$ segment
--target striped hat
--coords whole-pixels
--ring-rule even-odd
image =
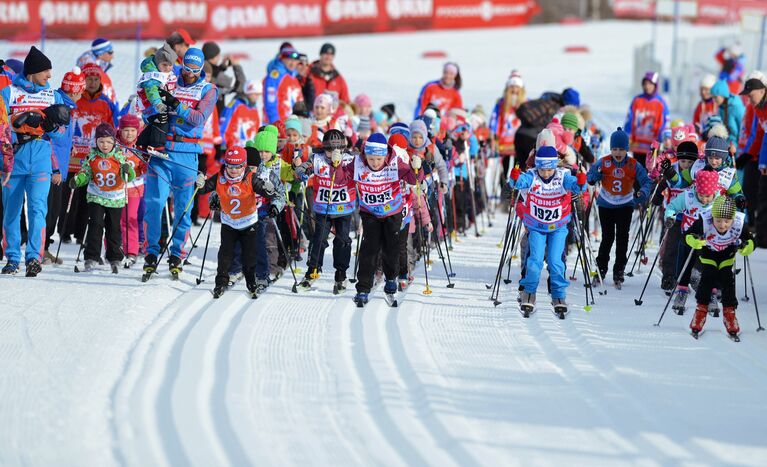
[[[91,46],[91,50],[95,57],[97,57],[105,53],[113,52],[113,47],[110,41],[106,39],[102,38],[98,38],[93,41]]]
[[[537,151],[535,157],[535,164],[536,168],[541,169],[556,169],[558,164],[559,160],[557,152],[555,148],[551,146],[541,146]]]
[[[736,204],[733,199],[729,196],[719,196],[714,202],[711,212],[714,218],[734,219],[736,214]]]
[[[388,154],[388,149],[386,137],[382,134],[377,132],[370,135],[365,144],[364,151],[365,155],[384,157]]]

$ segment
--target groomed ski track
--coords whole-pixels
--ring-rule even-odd
[[[358,309],[351,300],[352,291],[334,298],[329,276],[316,281],[317,291],[299,295],[290,293],[291,279],[287,275],[254,302],[239,284],[216,302],[210,298],[211,277],[201,286],[189,289],[160,311],[136,342],[109,399],[114,460],[123,465],[662,465],[680,463],[729,464],[737,451],[737,465],[760,465],[767,457],[767,449],[757,427],[767,411],[757,388],[766,385],[765,336],[756,334],[751,306],[745,303],[740,314],[744,341],[735,345],[724,336],[719,320],[711,319],[706,335],[696,343],[685,330],[690,317],[668,316],[660,329],[652,326],[664,301],[655,288],[639,308],[630,303],[645,274],[629,280],[621,293],[610,288],[589,313],[582,310],[583,292],[579,281],[570,288],[571,311],[564,322],[554,317],[543,290],[538,293],[539,311],[526,321],[516,310],[517,267],[513,268],[513,284],[502,286],[500,307],[493,307],[483,283],[493,278],[503,228],[497,225],[484,237],[462,239],[451,255],[458,276],[456,289],[448,290],[438,262],[430,273],[433,295],[424,297],[422,270],[398,309],[387,307],[378,288],[365,309]]]

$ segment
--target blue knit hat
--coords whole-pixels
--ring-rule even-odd
[[[402,122],[397,122],[390,126],[389,131],[389,136],[396,134],[402,134],[405,138],[409,140],[411,131],[408,125]]]
[[[610,149],[623,149],[628,151],[629,147],[629,135],[620,127],[618,127],[617,130],[612,133],[610,139]]]
[[[303,125],[300,119],[296,117],[292,116],[285,119],[285,125],[286,131],[292,129],[302,135]]]
[[[183,60],[183,64],[190,67],[194,66],[201,71],[205,61],[203,51],[197,48],[189,48],[185,54]]]
[[[577,90],[570,88],[566,88],[562,93],[562,97],[564,105],[572,105],[580,108],[580,96]]]
[[[551,146],[541,146],[537,151],[535,157],[535,164],[536,168],[541,169],[556,169],[559,161],[559,157],[555,148]]]
[[[110,41],[106,39],[102,38],[97,38],[92,42],[91,46],[91,50],[94,56],[97,57],[105,53],[111,52],[113,51],[113,47]]]
[[[722,158],[726,157],[729,153],[729,144],[728,140],[718,136],[714,136],[709,138],[705,146],[705,157],[718,157]]]
[[[718,96],[726,98],[730,96],[731,93],[728,85],[726,81],[722,80],[718,80],[712,87],[710,92],[712,96]]]
[[[372,134],[371,134],[365,143],[364,152],[366,155],[377,156],[385,157],[388,152],[388,147],[386,137],[382,134],[377,132]]]

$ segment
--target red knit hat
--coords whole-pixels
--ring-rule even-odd
[[[82,72],[86,78],[92,76],[98,76],[100,79],[102,76],[102,70],[98,64],[92,62],[85,64],[82,68]]]
[[[283,121],[282,120],[278,120],[271,124],[273,124],[276,128],[277,126],[278,134],[278,139],[285,139],[287,138],[286,131],[286,127]]]
[[[122,116],[119,121],[119,129],[121,130],[124,128],[135,128],[137,131],[141,129],[141,119],[135,115],[129,113]]]
[[[79,67],[74,67],[73,69],[65,74],[62,80],[61,89],[65,92],[69,94],[75,94],[79,93],[83,91],[85,87],[85,80],[84,76]]]
[[[695,189],[698,194],[704,196],[712,196],[719,190],[719,176],[717,172],[710,167],[706,167],[695,174]]]
[[[226,151],[224,157],[224,161],[227,166],[244,166],[247,161],[247,154],[244,148],[240,147],[234,147]]]
[[[404,135],[400,133],[396,133],[389,137],[388,144],[392,147],[396,146],[405,149],[408,147],[408,142]]]

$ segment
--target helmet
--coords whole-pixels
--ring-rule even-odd
[[[335,129],[331,129],[324,133],[322,144],[323,149],[329,150],[338,149],[342,149],[346,148],[347,144],[347,140],[343,133],[339,130]]]

